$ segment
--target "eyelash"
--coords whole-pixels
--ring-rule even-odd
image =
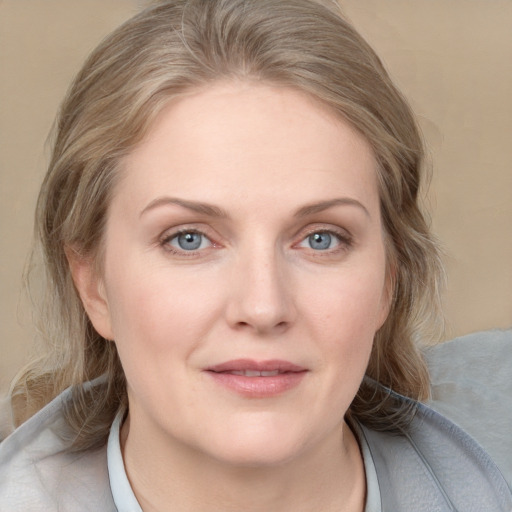
[[[201,230],[194,228],[182,228],[169,234],[167,232],[160,240],[160,244],[164,250],[174,255],[185,257],[192,257],[197,256],[205,249],[191,250],[189,251],[182,249],[181,250],[176,248],[171,245],[171,241],[175,239],[181,235],[190,234],[196,234],[201,236],[205,238],[209,241],[211,245],[210,247],[216,247],[217,245]]]
[[[304,243],[310,236],[317,234],[334,236],[338,241],[338,246],[332,249],[318,250],[311,249],[315,257],[326,257],[338,254],[340,252],[347,251],[352,247],[354,242],[352,236],[346,231],[339,230],[332,228],[328,229],[324,228],[314,228],[307,231],[301,238],[299,244]]]
[[[309,230],[302,235],[299,242],[292,246],[297,247],[311,236],[317,234],[326,234],[335,237],[338,241],[338,246],[332,249],[316,250],[309,248],[316,257],[328,257],[350,249],[354,242],[352,237],[347,231],[343,230],[320,228],[315,228]],[[167,252],[182,257],[197,257],[205,248],[188,251],[184,249],[177,249],[171,245],[171,241],[184,234],[197,234],[207,239],[210,244],[209,248],[219,247],[204,231],[196,228],[182,228],[171,233],[167,233],[162,236],[159,242],[160,246]]]

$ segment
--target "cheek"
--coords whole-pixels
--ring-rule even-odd
[[[356,394],[366,371],[372,348],[375,333],[378,328],[377,319],[380,306],[379,296],[382,288],[375,285],[379,280],[379,275],[357,277],[356,271],[330,279],[329,293],[315,293],[309,302],[307,312],[302,318],[308,319],[307,329],[315,347],[318,358],[316,362],[318,385],[314,403],[307,405],[313,414],[323,416],[326,428],[331,428],[342,418]]]
[[[321,282],[316,281],[317,285],[305,300],[302,308],[305,312],[305,317],[309,318],[309,327],[312,331],[311,338],[323,341],[323,349],[327,355],[327,361],[331,363],[335,372],[342,368],[344,374],[363,375],[369,358],[375,335],[387,313],[384,265],[363,266],[362,269],[351,268],[338,272]]]
[[[186,293],[181,290],[179,281],[175,286],[165,278],[165,274],[151,267],[143,272],[122,273],[120,276],[113,273],[109,288],[113,330],[119,355],[129,385],[129,394],[133,393],[147,404],[152,404],[158,408],[170,398],[165,395],[165,383],[176,386],[187,378],[184,364],[204,337],[208,322],[203,313],[197,306],[201,304],[199,295],[189,287]]]
[[[326,277],[323,283],[316,281],[315,286],[309,288],[315,291],[309,294],[305,308],[313,312],[318,318],[318,325],[324,323],[331,328],[337,327],[345,333],[369,332],[373,334],[379,329],[382,317],[387,311],[385,276],[384,265],[382,269],[378,267],[372,271],[372,267],[364,267],[363,269],[349,268]]]
[[[164,264],[149,264],[145,258],[141,257],[126,258],[122,266],[111,265],[107,287],[107,291],[113,330],[120,352],[126,351],[124,347],[130,347],[129,357],[153,358],[157,360],[164,352],[181,350],[186,351],[191,349],[194,342],[199,342],[207,332],[219,302],[215,294],[215,289],[208,280],[195,275],[192,280],[189,274]]]

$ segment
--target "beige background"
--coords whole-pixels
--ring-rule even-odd
[[[447,337],[494,327],[512,326],[512,1],[505,0],[342,0],[345,12],[378,52],[419,115],[434,165],[434,177],[429,196],[435,230],[445,247],[449,283],[445,298],[445,308],[448,325]],[[26,301],[20,298],[22,272],[31,237],[33,207],[48,155],[45,140],[59,103],[72,77],[87,54],[104,35],[135,12],[145,2],[134,0],[0,0],[0,389],[4,389],[26,356],[33,334]]]

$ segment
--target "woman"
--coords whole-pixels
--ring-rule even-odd
[[[60,112],[53,154],[37,207],[38,233],[47,273],[46,315],[48,356],[29,367],[13,388],[13,409],[20,428],[0,446],[0,505],[7,510],[348,510],[511,510],[512,492],[488,455],[465,433],[417,401],[428,398],[430,380],[416,342],[436,319],[440,268],[437,250],[418,205],[423,147],[410,109],[391,82],[376,55],[330,4],[307,0],[173,0],[148,9],[119,28],[91,56],[76,79]]]

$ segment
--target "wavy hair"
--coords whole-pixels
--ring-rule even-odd
[[[309,95],[352,124],[369,141],[378,164],[378,181],[389,271],[393,284],[393,300],[388,318],[375,337],[367,374],[349,410],[349,416],[379,430],[398,430],[405,426],[411,413],[388,398],[388,388],[418,401],[428,396],[429,378],[419,347],[439,318],[439,284],[442,273],[438,250],[419,205],[419,190],[424,172],[422,140],[410,107],[392,82],[377,55],[352,26],[344,19],[333,0],[174,0],[156,3],[123,24],[100,44],[77,75],[61,107],[56,124],[51,161],[37,202],[34,258],[42,260],[44,291],[39,312],[39,329],[44,346],[43,355],[29,364],[15,381],[11,393],[14,416],[19,424],[64,389],[72,385],[74,397],[65,413],[73,435],[71,450],[89,449],[104,444],[114,415],[127,402],[125,377],[114,343],[99,336],[89,321],[72,280],[64,248],[75,247],[82,254],[95,257],[101,272],[101,251],[108,205],[121,170],[118,163],[143,139],[155,117],[170,100],[194,88],[229,79],[256,81],[295,88]],[[84,388],[84,383],[103,375],[100,385]],[[383,386],[370,385],[372,379]]]

